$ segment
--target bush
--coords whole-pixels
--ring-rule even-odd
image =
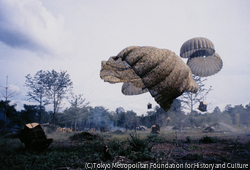
[[[133,151],[142,151],[146,150],[150,151],[153,145],[149,146],[149,142],[145,139],[140,139],[139,135],[135,134],[137,133],[132,133],[131,135],[130,133],[131,140],[128,139],[129,143],[129,145]]]
[[[157,134],[150,134],[148,135],[147,135],[146,139],[148,142],[157,143],[161,143],[166,142],[166,138],[162,136],[160,136]]]
[[[89,140],[96,140],[103,141],[103,138],[97,134],[92,134],[88,132],[81,132],[83,133],[75,134],[74,135],[69,137],[69,139],[73,140],[72,141],[76,140],[80,141]]]
[[[185,143],[191,143],[191,140],[189,136],[187,136],[186,139]]]
[[[140,139],[139,135],[135,134],[137,133],[133,133],[131,134],[130,135],[131,139],[128,139],[128,143],[129,147],[126,150],[126,156],[130,159],[135,161],[142,160],[154,160],[154,155],[151,151],[153,144],[149,145],[151,144],[146,140],[148,139]]]
[[[217,143],[218,141],[217,137],[215,137],[203,136],[200,140],[199,138],[199,142],[202,143],[208,144],[211,143]]]
[[[117,139],[115,139],[111,140],[108,144],[109,150],[111,155],[115,155],[124,156],[126,155],[126,151],[125,146],[126,142],[121,142]]]

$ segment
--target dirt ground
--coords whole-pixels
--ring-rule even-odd
[[[220,143],[200,144],[184,144],[177,146],[174,144],[164,143],[160,143],[152,148],[154,152],[155,151],[166,153],[168,154],[167,156],[167,160],[161,162],[164,163],[170,162],[175,163],[181,163],[185,162],[192,163],[203,162],[203,160],[209,161],[210,158],[211,163],[218,163],[221,161],[231,161],[239,163],[249,163],[250,161],[249,153],[243,148],[241,150],[234,147],[236,146],[233,145]]]
[[[0,161],[5,163],[0,164],[0,168],[8,168],[13,166],[13,164],[21,169],[32,169],[36,163],[37,169],[51,169],[52,166],[55,169],[65,168],[74,169],[85,169],[84,167],[94,162],[102,162],[110,164],[119,162],[122,163],[143,163],[147,164],[156,163],[181,165],[186,164],[194,165],[195,164],[221,164],[228,163],[233,165],[236,164],[248,164],[249,168],[250,158],[250,129],[239,129],[235,132],[228,132],[218,131],[211,133],[203,133],[203,128],[187,128],[181,131],[177,130],[165,130],[162,127],[159,135],[153,136],[152,141],[147,138],[151,135],[150,130],[144,131],[136,131],[139,136],[140,139],[147,139],[146,141],[154,146],[147,152],[142,152],[149,155],[145,157],[138,151],[133,151],[127,152],[126,148],[130,147],[128,140],[131,141],[130,134],[135,132],[135,131],[129,131],[121,133],[117,133],[107,132],[103,133],[99,132],[92,133],[81,132],[69,132],[65,133],[59,132],[47,133],[47,138],[53,138],[53,141],[48,149],[40,153],[26,151],[19,139],[6,139],[2,138],[0,141]],[[108,145],[112,159],[103,160],[103,146]],[[125,152],[118,152],[119,150],[122,151],[123,146],[125,146]],[[24,166],[20,167],[20,162],[25,162]],[[116,147],[117,142],[120,146]],[[88,137],[90,133],[92,136]]]
[[[211,133],[203,133],[203,129],[199,128],[195,129],[186,129],[181,131],[171,130],[166,131],[162,130],[159,136],[162,139],[167,139],[153,146],[152,152],[158,153],[158,157],[160,157],[159,162],[164,163],[213,163],[221,163],[226,162],[246,164],[250,164],[250,131],[247,129],[240,129],[235,132],[230,132],[218,131]],[[211,142],[205,143],[199,140],[206,136],[215,139],[214,143]],[[137,133],[144,137],[150,133],[149,131],[138,131]],[[187,142],[187,138],[191,139]]]

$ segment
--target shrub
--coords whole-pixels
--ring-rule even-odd
[[[154,155],[151,151],[153,144],[149,145],[151,144],[146,140],[148,139],[140,139],[139,135],[135,134],[137,133],[133,133],[131,134],[130,135],[131,139],[128,139],[128,143],[129,147],[126,150],[126,156],[130,159],[135,161],[142,160],[154,160]]]
[[[149,142],[148,141],[144,139],[140,139],[139,135],[135,133],[131,133],[133,134],[130,134],[131,140],[128,139],[129,143],[129,145],[133,151],[138,151],[151,150],[152,146],[149,146]]]
[[[199,142],[202,143],[208,144],[211,143],[217,143],[218,141],[217,137],[215,137],[203,136],[200,140],[199,138]]]
[[[191,140],[189,136],[187,136],[186,139],[185,143],[191,143]]]
[[[89,140],[96,140],[103,141],[103,138],[97,134],[92,134],[88,132],[81,132],[83,133],[75,134],[74,135],[69,137],[69,139],[73,140],[72,141],[76,140],[80,141]]]
[[[125,156],[126,152],[125,145],[127,143],[123,142],[122,142],[117,139],[115,139],[111,140],[108,144],[109,150],[112,155],[116,155]]]
[[[147,135],[146,139],[148,142],[159,143],[166,142],[166,139],[163,137],[161,137],[157,134],[151,134]]]

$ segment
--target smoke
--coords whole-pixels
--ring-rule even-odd
[[[120,130],[124,131],[124,128],[120,127],[117,127],[116,124],[115,120],[112,119],[113,116],[105,109],[101,106],[96,106],[96,107],[90,110],[91,117],[90,118],[90,124],[92,128],[100,129],[101,128],[106,127],[110,130],[112,131],[116,130]]]

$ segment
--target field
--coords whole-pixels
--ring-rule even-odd
[[[66,133],[58,132],[47,132],[47,138],[53,138],[53,141],[49,148],[41,152],[26,150],[23,144],[16,138],[0,138],[0,169],[85,169],[89,163],[99,163],[103,164],[120,163],[138,163],[145,164],[156,163],[173,164],[177,165],[186,164],[190,165],[199,164],[226,164],[231,167],[246,166],[250,161],[250,129],[241,129],[236,132],[226,132],[203,133],[201,129],[198,128],[194,129],[185,129],[181,131],[175,130],[161,131],[160,135],[154,135],[147,131],[132,131],[124,132],[116,131],[119,133],[109,132],[102,133],[100,132],[70,132]],[[186,166],[186,170],[193,167]]]

